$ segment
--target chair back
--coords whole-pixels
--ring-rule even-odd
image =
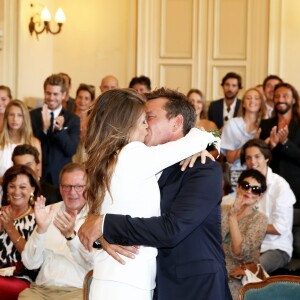
[[[241,290],[239,296],[239,300],[261,300],[259,299],[268,300],[300,300],[300,276],[284,275],[280,275],[278,276],[273,276],[266,279],[260,282],[246,284]]]
[[[91,282],[92,282],[93,270],[90,270],[86,275],[84,279],[83,288],[83,300],[88,300],[89,298],[89,293]]]

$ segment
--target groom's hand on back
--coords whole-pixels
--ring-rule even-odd
[[[89,215],[83,225],[80,228],[78,232],[78,236],[81,242],[86,249],[91,252],[93,249],[93,243],[101,237],[102,237],[102,231],[103,215],[100,216],[96,215]]]

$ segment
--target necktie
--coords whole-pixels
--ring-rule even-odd
[[[54,128],[54,113],[52,112],[50,112],[50,132],[53,132]]]

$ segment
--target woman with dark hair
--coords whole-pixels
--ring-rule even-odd
[[[222,205],[222,237],[227,269],[229,275],[234,272],[235,268],[240,266],[241,262],[246,263],[259,263],[260,250],[261,244],[267,229],[267,220],[266,216],[258,211],[256,207],[263,194],[266,190],[266,177],[256,170],[250,169],[242,172],[238,180],[236,191],[236,197],[233,205]],[[242,286],[240,279],[231,278],[229,285],[234,300],[238,300],[239,291]]]
[[[144,96],[131,89],[115,89],[103,93],[97,100],[91,112],[88,125],[88,129],[85,144],[88,158],[85,164],[87,170],[88,178],[86,193],[91,215],[98,215],[106,213],[119,213],[142,217],[160,216],[160,193],[155,175],[167,167],[193,154],[205,149],[207,145],[215,140],[213,135],[193,127],[186,136],[176,141],[157,146],[148,147],[143,143],[148,133],[148,125],[146,119]],[[156,273],[156,261],[157,249],[150,247],[141,247],[137,256],[133,260],[122,256],[126,264],[122,265],[101,249],[96,253],[94,261],[95,265],[90,295],[91,299],[122,299],[125,295],[131,299],[137,299],[141,300],[152,299]],[[191,104],[184,100],[185,105],[193,112]]]
[[[17,165],[8,169],[5,173],[3,179],[3,189],[4,195],[2,200],[3,204],[0,213],[0,271],[4,272],[0,274],[0,289],[1,299],[6,300],[13,300],[18,298],[18,294],[24,289],[29,287],[30,283],[35,279],[36,273],[28,270],[22,265],[21,254],[29,237],[33,231],[36,225],[33,210],[35,200],[39,194],[40,189],[38,179],[30,167],[23,165]],[[9,271],[8,267],[15,267],[14,271],[8,277],[4,277],[5,271]]]

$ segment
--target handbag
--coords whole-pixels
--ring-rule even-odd
[[[249,283],[262,281],[269,277],[269,275],[265,270],[261,264],[256,264],[252,262],[248,263],[243,263],[245,262],[241,261],[239,266],[235,267],[230,274],[230,276],[239,279],[241,279],[242,285],[245,285]]]

